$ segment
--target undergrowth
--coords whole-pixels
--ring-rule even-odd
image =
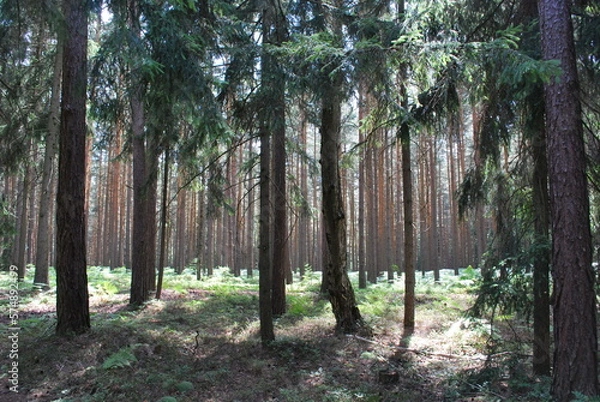
[[[517,330],[527,334],[527,327],[505,326],[492,331],[487,320],[466,317],[465,312],[473,303],[478,271],[471,268],[462,270],[458,277],[445,270],[439,283],[429,274],[417,277],[417,329],[408,342],[410,352],[397,353],[401,341],[404,292],[402,276],[392,283],[383,281],[358,290],[356,274],[351,273],[361,313],[374,329],[374,338],[339,337],[334,334],[335,324],[329,303],[319,294],[320,273],[308,270],[303,280],[297,278],[288,287],[288,312],[275,322],[276,340],[267,347],[260,346],[258,314],[258,275],[234,277],[226,267],[215,270],[215,275],[197,280],[193,269],[189,268],[179,275],[169,268],[165,272],[162,300],[151,300],[141,309],[133,311],[127,305],[130,272],[123,268],[89,267],[88,272],[92,318],[92,331],[76,338],[62,339],[55,336],[55,290],[42,291],[32,286],[32,269],[20,286],[20,368],[21,400],[88,402],[101,401],[329,401],[450,401],[473,397],[508,400],[548,401],[549,382],[529,375],[527,358],[520,357],[528,350],[516,348],[518,343],[526,343],[526,338],[515,340]],[[380,381],[381,372],[398,372],[398,379],[389,383]],[[7,274],[0,272],[0,285],[4,291],[11,281]],[[488,357],[492,342],[496,352],[509,352],[500,358]],[[7,372],[8,366],[2,362],[2,374]],[[7,299],[2,297],[2,306],[7,306]]]

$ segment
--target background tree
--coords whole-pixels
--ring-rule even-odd
[[[57,140],[59,135],[60,125],[60,97],[62,73],[62,60],[63,56],[62,45],[62,41],[59,35],[57,45],[57,49],[55,57],[55,62],[54,75],[52,83],[52,94],[49,107],[50,111],[48,119],[48,133],[46,141],[42,173],[40,201],[38,212],[38,225],[34,283],[49,286],[48,269],[49,269],[51,229],[51,217],[53,209],[53,202],[51,201],[55,196],[54,192],[55,162],[57,151]]]

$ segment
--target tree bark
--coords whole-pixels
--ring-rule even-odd
[[[86,332],[90,329],[89,298],[87,285],[86,260],[85,183],[86,165],[86,108],[88,3],[75,0],[65,0],[63,4],[66,27],[64,46],[62,98],[57,201],[57,238],[56,242],[57,254],[56,264],[57,286],[57,322],[56,331],[58,335],[79,334]]]
[[[260,179],[259,186],[260,190],[259,209],[259,249],[258,253],[259,283],[259,300],[260,334],[263,345],[267,344],[275,339],[273,324],[273,316],[271,296],[272,288],[272,260],[271,245],[272,247],[270,225],[271,218],[270,193],[270,134],[264,125],[261,129],[260,164]]]
[[[549,248],[550,240],[549,236],[550,222],[548,183],[548,172],[546,152],[546,135],[544,125],[544,105],[539,100],[542,94],[535,94],[530,101],[533,107],[533,124],[532,152],[534,163],[532,190],[535,239],[535,251],[533,267],[533,290],[534,294],[533,321],[534,340],[533,345],[533,369],[535,374],[542,375],[550,375],[550,314],[549,277],[550,255]]]
[[[560,60],[563,74],[545,85],[547,149],[552,223],[552,261],[554,284],[554,330],[555,344],[552,392],[557,401],[572,400],[574,391],[591,396],[598,394],[596,310],[589,215],[589,205],[583,136],[583,130],[572,23],[570,17],[569,2],[565,0],[540,0],[538,4],[539,9],[543,57],[547,60]]]
[[[152,229],[149,220],[149,184],[147,168],[147,158],[145,134],[145,115],[143,98],[144,86],[138,71],[131,71],[132,77],[130,96],[133,163],[133,209],[131,258],[132,274],[129,304],[135,307],[139,307],[149,299],[150,288],[148,280],[148,264],[150,256],[149,233]],[[139,6],[136,0],[129,0],[128,24],[135,36],[140,36]]]
[[[37,242],[35,265],[34,283],[49,286],[48,270],[49,266],[50,226],[50,219],[53,203],[51,203],[54,193],[53,189],[55,162],[57,151],[57,139],[59,135],[60,127],[60,98],[63,50],[62,40],[60,37],[57,42],[56,49],[54,72],[50,105],[50,113],[48,123],[48,134],[46,138],[45,151],[42,174],[41,189],[38,219]]]
[[[269,93],[268,97],[271,109],[269,122],[272,139],[272,172],[273,223],[272,296],[273,313],[274,317],[280,316],[286,312],[286,278],[291,269],[290,265],[288,247],[287,205],[286,182],[285,113],[285,84],[284,73],[280,64],[275,58],[267,54],[264,59],[268,64],[268,74],[266,78],[269,82]],[[285,16],[282,12],[282,6],[279,1],[271,1],[269,5],[269,17],[266,21],[271,26],[265,37],[265,42],[278,47],[286,40]]]
[[[410,129],[407,123],[403,123],[400,129],[400,134],[402,153],[402,172],[403,194],[404,232],[404,261],[405,283],[404,314],[403,324],[405,333],[409,334],[414,331],[415,321],[415,286],[414,241],[413,216],[413,192],[410,142]]]
[[[346,221],[343,205],[339,167],[339,147],[341,124],[341,101],[339,91],[336,84],[342,84],[338,82],[328,84],[332,86],[325,92],[322,103],[321,130],[321,166],[323,199],[322,197],[324,226],[328,250],[326,262],[327,266],[326,275],[327,290],[334,315],[336,319],[336,331],[343,333],[357,333],[364,325],[360,312],[356,304],[354,292],[347,274]]]

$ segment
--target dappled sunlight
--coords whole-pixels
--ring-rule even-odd
[[[128,306],[128,271],[90,268],[92,330],[86,334],[66,340],[54,337],[55,316],[52,290],[29,294],[23,306],[23,367],[36,367],[25,372],[22,379],[30,396],[39,400],[67,398],[95,401],[118,400],[155,400],[160,396],[174,396],[180,401],[270,400],[293,401],[317,400],[439,401],[451,392],[463,392],[465,376],[473,376],[484,367],[489,337],[489,322],[464,317],[473,297],[454,279],[449,277],[443,286],[421,278],[417,284],[416,326],[414,332],[405,334],[401,323],[403,310],[403,290],[401,281],[377,284],[357,291],[361,312],[373,331],[372,338],[337,335],[330,303],[318,295],[318,274],[313,272],[307,282],[299,281],[288,287],[288,313],[275,320],[276,341],[266,346],[262,346],[259,334],[257,278],[233,277],[219,270],[216,277],[197,281],[190,272],[180,276],[167,271],[161,300],[152,299],[135,311]],[[105,281],[115,284],[115,288],[104,286]],[[497,359],[510,357],[501,353]]]

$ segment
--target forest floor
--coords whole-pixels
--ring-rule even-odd
[[[197,281],[191,268],[180,275],[167,271],[162,300],[149,302],[141,310],[132,311],[127,307],[129,275],[125,269],[89,268],[92,331],[69,340],[55,337],[55,292],[34,290],[30,278],[20,284],[18,359],[18,395],[8,389],[10,361],[6,357],[10,341],[2,337],[2,348],[0,401],[130,401],[134,402],[231,401],[255,402],[270,401],[302,402],[317,401],[549,401],[549,380],[530,375],[530,327],[512,316],[496,321],[493,328],[488,320],[469,318],[466,314],[474,299],[472,292],[478,273],[468,268],[458,277],[445,270],[441,283],[435,284],[429,276],[419,278],[417,289],[416,330],[409,338],[402,338],[403,294],[402,277],[393,283],[382,282],[356,291],[361,313],[373,329],[372,338],[336,335],[333,330],[335,322],[328,302],[317,297],[320,277],[316,272],[288,286],[288,312],[275,322],[276,339],[269,347],[262,347],[258,333],[258,277],[233,277],[223,268],[213,277]],[[0,276],[3,335],[9,330],[8,293],[11,279],[5,271]]]

